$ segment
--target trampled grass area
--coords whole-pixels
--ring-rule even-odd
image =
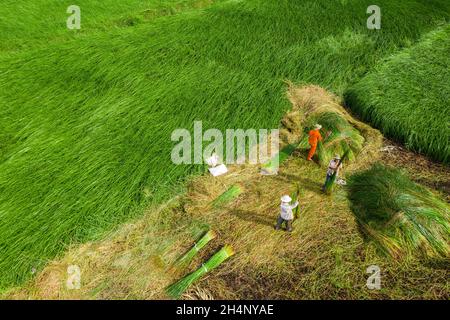
[[[366,30],[366,9],[371,1],[228,1],[202,10],[160,19],[129,28],[99,32],[61,43],[53,42],[45,48],[0,57],[0,124],[1,130],[0,181],[0,288],[18,283],[31,276],[31,268],[40,268],[69,244],[96,238],[108,229],[142,212],[142,206],[168,198],[188,175],[204,170],[198,166],[175,166],[170,162],[171,132],[177,128],[192,128],[194,120],[202,120],[205,128],[277,128],[279,120],[288,107],[283,80],[315,82],[340,94],[384,57],[409,44],[450,16],[450,3],[445,0],[429,2],[417,1],[400,2],[383,0],[378,3],[385,11],[382,31]]]
[[[439,161],[450,164],[450,92],[449,88],[450,78],[450,26],[447,26],[432,32],[414,46],[390,58],[365,77],[347,92],[347,101],[350,107],[365,120],[370,122],[388,136],[401,142],[411,149],[427,155]]]

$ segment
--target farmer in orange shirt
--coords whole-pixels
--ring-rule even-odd
[[[320,129],[323,127],[319,124],[316,124],[314,128],[314,129],[309,131],[309,137],[308,141],[311,147],[307,158],[308,161],[312,161],[312,158],[315,153],[317,146],[318,142],[323,140],[321,135],[320,133]]]

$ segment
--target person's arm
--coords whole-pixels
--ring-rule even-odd
[[[299,203],[297,200],[292,206],[291,204],[291,209],[293,209],[297,207]]]

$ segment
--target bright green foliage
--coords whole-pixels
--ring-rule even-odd
[[[30,277],[32,268],[40,268],[71,244],[97,238],[118,224],[140,214],[145,206],[172,196],[189,175],[204,171],[204,165],[173,165],[170,155],[175,142],[171,142],[171,133],[178,128],[192,129],[195,120],[202,120],[204,129],[251,128],[277,128],[282,115],[289,108],[284,81],[316,83],[340,95],[348,85],[354,83],[385,56],[414,41],[450,16],[449,0],[424,1],[420,0],[402,1],[379,0],[377,4],[385,11],[382,30],[367,30],[366,25],[368,0],[270,1],[261,0],[227,1],[216,3],[204,10],[191,11],[167,17],[140,21],[136,26],[96,28],[111,14],[111,25],[129,15],[141,15],[140,1],[99,1],[117,8],[100,11],[83,10],[86,0],[82,4],[82,36],[64,36],[66,12],[54,9],[64,20],[47,32],[47,15],[38,14],[34,25],[21,15],[27,7],[22,1],[9,1],[6,22],[10,29],[5,33],[1,27],[3,52],[0,59],[0,288],[18,283]],[[47,8],[42,1],[29,1],[30,9]],[[33,51],[27,48],[27,31]],[[128,10],[135,3],[137,9]]]
[[[440,30],[432,32],[416,45],[397,54],[365,77],[348,91],[346,100],[350,107],[365,120],[369,121],[386,135],[402,142],[411,149],[426,154],[439,161],[450,164],[450,109],[449,105],[450,97],[450,24]]]
[[[219,266],[226,260],[234,254],[233,250],[229,245],[225,245],[222,249],[213,255],[208,261],[195,271],[189,274],[167,288],[167,294],[171,297],[177,299],[188,289],[190,285],[199,279],[204,275],[215,268]]]
[[[159,17],[172,15],[198,7],[205,6],[210,2],[219,2],[224,0],[209,1],[205,0],[129,0],[125,1],[109,0],[94,1],[90,0],[23,0],[19,1],[9,0],[4,0],[0,9],[0,52],[15,51],[47,46],[49,42],[60,42],[70,40],[81,40],[85,36],[93,33],[108,32],[115,29],[131,27],[153,20]],[[66,26],[66,21],[72,13],[67,13],[67,8],[71,5],[76,5],[80,8],[81,18],[81,30],[69,30]]]
[[[450,237],[450,209],[449,205],[434,195],[427,189],[411,181],[408,176],[396,169],[392,169],[378,164],[368,170],[354,175],[348,180],[349,196],[354,214],[368,238],[375,241],[381,249],[391,255],[396,257],[406,252],[420,252],[430,257],[448,258],[450,253],[449,249]]]

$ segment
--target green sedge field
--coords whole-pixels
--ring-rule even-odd
[[[287,83],[318,85],[341,97],[354,115],[378,129],[388,138],[445,165],[450,161],[449,137],[450,2],[446,0],[376,1],[383,11],[381,30],[367,30],[367,10],[372,1],[340,0],[294,1],[235,0],[103,1],[78,0],[82,19],[80,31],[66,29],[67,8],[72,2],[43,0],[15,2],[9,0],[1,7],[0,40],[0,291],[22,285],[52,260],[61,256],[68,247],[100,239],[111,230],[143,215],[145,209],[185,192],[185,182],[207,170],[203,165],[173,165],[170,156],[172,148],[171,133],[178,128],[192,129],[194,121],[201,120],[205,129],[216,128],[224,131],[228,128],[277,128],[283,116],[291,107],[286,95]],[[448,236],[448,217],[444,216],[442,233]],[[439,201],[438,207],[448,214],[448,208]]]
[[[376,68],[346,92],[348,106],[363,119],[371,123],[382,130],[384,134],[404,143],[408,148],[428,155],[434,159],[448,164],[450,160],[450,146],[448,138],[450,134],[450,115],[448,103],[450,99],[450,93],[448,89],[448,82],[450,75],[450,27],[446,26],[428,34],[417,44],[391,57],[387,61]]]

